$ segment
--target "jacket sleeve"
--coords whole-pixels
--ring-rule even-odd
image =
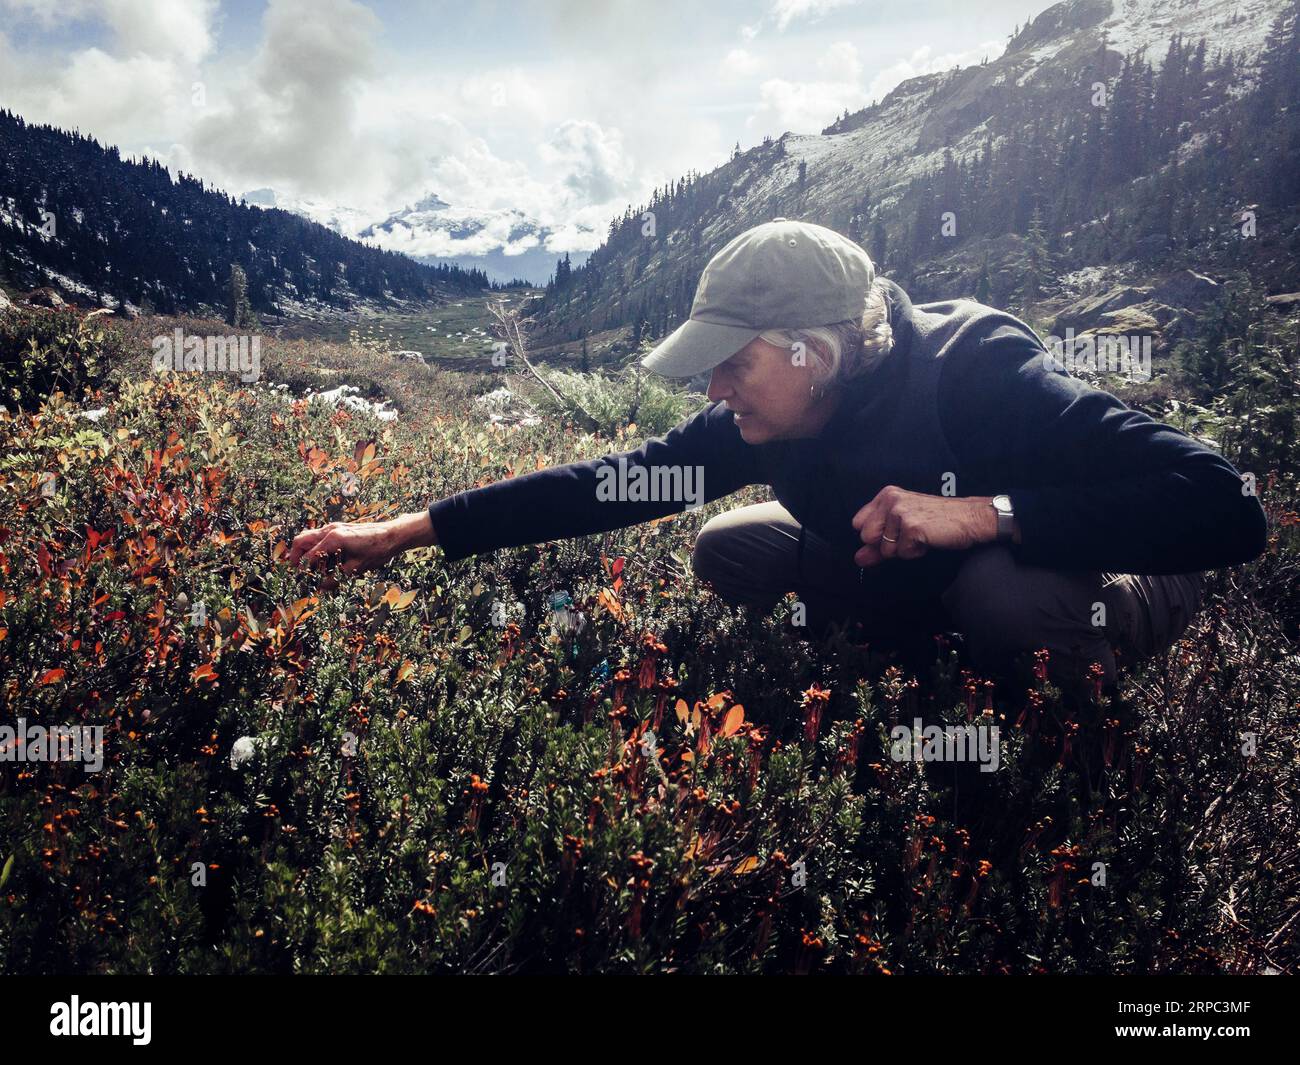
[[[982,341],[970,356],[945,369],[941,383],[941,417],[953,452],[979,472],[977,480],[1009,495],[1023,537],[1016,556],[1028,564],[1153,575],[1195,572],[1252,560],[1267,548],[1267,521],[1259,500],[1247,492],[1243,477],[1221,454],[1180,431],[1129,408],[1116,397],[1045,363],[1046,350],[1037,339],[1003,327]]]
[[[755,448],[743,442],[731,411],[720,403],[711,403],[660,437],[653,438],[634,450],[562,465],[503,480],[435,502],[428,508],[438,541],[450,562],[492,550],[596,533],[640,523],[703,505],[761,480]]]

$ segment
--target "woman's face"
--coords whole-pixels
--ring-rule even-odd
[[[833,411],[836,400],[833,390],[825,397],[815,401],[809,390],[813,382],[815,354],[810,350],[799,359],[791,348],[771,344],[760,338],[756,338],[713,370],[707,394],[712,402],[724,401],[735,414],[735,422],[745,443],[753,444],[817,435]]]

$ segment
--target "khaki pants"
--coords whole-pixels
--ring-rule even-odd
[[[874,601],[860,581],[860,567],[833,554],[824,540],[807,530],[800,553],[801,525],[776,501],[735,508],[708,521],[697,536],[693,554],[693,570],[727,601],[770,611],[785,594],[794,591],[805,605],[808,630],[816,634],[830,622],[858,621],[869,639],[952,631],[963,633],[973,666],[995,670],[1019,653],[1048,648],[1055,673],[1061,668],[1079,674],[1093,662],[1101,663],[1109,685],[1116,679],[1116,650],[1132,663],[1169,646],[1182,634],[1201,605],[1202,575],[1147,576],[1049,569],[1020,565],[1006,546],[993,544],[972,549],[958,567],[956,577],[935,602]],[[907,561],[886,564],[907,567]]]

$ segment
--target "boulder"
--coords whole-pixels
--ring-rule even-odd
[[[1222,286],[1210,278],[1189,269],[1185,269],[1176,273],[1156,286],[1150,294],[1153,299],[1171,306],[1196,311],[1217,299],[1222,291]]]
[[[31,305],[56,309],[64,307],[66,303],[57,290],[51,287],[45,287],[33,290],[24,297],[25,301]]]
[[[0,287],[0,311],[4,311],[12,306],[12,303],[5,291]]]
[[[1133,306],[1110,312],[1103,315],[1099,324],[1092,332],[1099,335],[1158,335],[1161,330],[1161,322],[1143,306]]]
[[[1152,372],[1152,358],[1164,348],[1159,331],[1150,315],[1120,311],[1109,324],[1074,335],[1071,342],[1056,348],[1070,371],[1082,375],[1094,373],[1118,373],[1134,379],[1148,380]]]
[[[1054,335],[1064,336],[1066,329],[1072,329],[1077,333],[1099,326],[1105,314],[1145,301],[1151,289],[1132,286],[1116,286],[1103,293],[1083,297],[1059,311],[1053,325]]]
[[[1094,327],[1060,336],[1059,342],[1049,341],[1049,350],[1054,350],[1070,372],[1082,376],[1097,374],[1120,374],[1134,380],[1149,380],[1153,372],[1152,363],[1154,356],[1164,353],[1168,346],[1168,337],[1155,311],[1159,311],[1171,324],[1177,320],[1174,310],[1154,303],[1144,303],[1104,313]]]

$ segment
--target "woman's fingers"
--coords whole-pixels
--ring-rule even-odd
[[[342,537],[334,530],[329,530],[302,556],[302,566],[313,566],[326,557],[342,550]]]
[[[304,555],[317,545],[319,541],[333,530],[334,524],[332,523],[323,527],[307,530],[299,534],[293,541],[288,558],[289,565],[297,565]]]
[[[864,543],[873,543],[879,538],[879,531],[883,518],[883,511],[878,496],[857,512],[851,522],[852,526],[859,531],[860,537]]]
[[[882,558],[889,559],[897,557],[900,549],[901,533],[901,519],[896,509],[892,509],[885,515],[879,542],[879,552]]]
[[[875,565],[883,560],[877,544],[868,544],[860,548],[855,552],[854,559],[855,563],[861,567],[865,567]]]
[[[307,530],[295,538],[289,557],[291,563],[305,568],[327,564],[332,559],[338,563],[337,572],[348,574],[360,573],[383,566],[392,557],[391,540],[383,523],[332,523],[319,529]],[[336,581],[330,587],[338,586]]]

